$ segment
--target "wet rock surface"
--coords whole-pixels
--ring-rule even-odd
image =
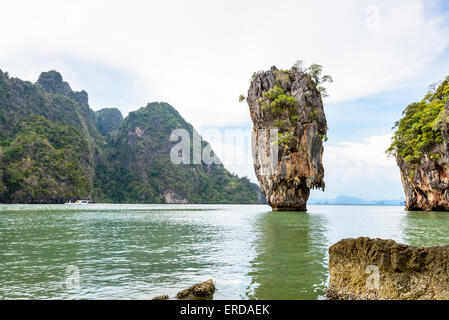
[[[216,289],[214,282],[211,279],[207,280],[207,281],[193,285],[192,286],[177,293],[176,298],[179,299],[185,300],[206,299],[212,299]]]
[[[213,299],[213,296],[216,290],[215,283],[210,279],[201,283],[195,284],[188,288],[181,291],[176,294],[175,299],[184,300],[209,300]],[[167,295],[158,296],[153,298],[152,300],[168,300],[171,298]]]
[[[391,299],[395,300],[442,299],[449,300],[449,246],[423,247],[415,247],[397,243],[392,240],[360,238],[356,239],[343,239],[329,248],[329,266],[330,280],[326,295],[326,299],[337,300],[368,300]]]

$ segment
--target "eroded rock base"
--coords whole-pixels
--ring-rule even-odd
[[[341,300],[378,300],[382,299],[405,300],[445,300],[449,299],[449,246],[423,247],[415,247],[397,243],[392,240],[360,238],[356,239],[343,239],[329,248],[329,264],[330,280],[326,295],[326,299]]]

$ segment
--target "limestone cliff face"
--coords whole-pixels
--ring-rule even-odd
[[[442,111],[443,124],[439,129],[443,138],[442,142],[435,145],[421,157],[418,163],[412,163],[408,162],[396,153],[396,161],[400,169],[402,182],[406,198],[406,210],[446,211],[449,211],[449,131],[447,125],[446,119],[449,114],[449,100]],[[432,157],[432,155],[439,155],[439,157]]]
[[[294,67],[290,70],[281,70],[273,66],[270,70],[254,74],[248,93],[247,101],[253,123],[252,142],[252,147],[255,172],[268,203],[274,210],[305,211],[311,188],[324,188],[324,171],[322,163],[323,146],[322,142],[326,138],[327,126],[320,93],[310,75]]]
[[[357,239],[344,239],[329,248],[329,265],[330,281],[326,295],[327,299],[349,300],[358,299],[364,300],[387,299],[397,300],[440,299],[449,300],[449,246],[429,247],[415,247],[397,243],[392,240],[361,238]]]

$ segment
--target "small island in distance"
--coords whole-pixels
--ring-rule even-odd
[[[388,206],[403,206],[405,202],[405,198],[397,199],[387,199],[371,200],[363,199],[358,197],[342,195],[340,195],[334,198],[319,199],[311,198],[309,200],[309,204],[314,205],[374,205],[372,206],[378,205],[383,206],[381,205]]]

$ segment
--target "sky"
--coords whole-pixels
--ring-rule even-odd
[[[449,5],[443,1],[421,0],[378,0],[312,1],[290,0],[271,1],[257,0],[197,1],[16,1],[2,2],[0,13],[0,69],[15,77],[35,82],[42,71],[58,70],[74,90],[87,90],[91,107],[95,110],[105,107],[118,107],[124,115],[154,101],[166,101],[176,108],[185,119],[194,125],[214,149],[229,170],[256,182],[248,141],[252,125],[247,104],[238,102],[238,96],[247,92],[253,71],[269,69],[272,65],[289,69],[298,59],[323,65],[325,72],[332,75],[334,82],[328,86],[329,97],[324,100],[329,130],[324,156],[326,192],[314,191],[311,196],[315,199],[331,198],[341,195],[356,196],[370,200],[399,198],[403,196],[399,172],[394,160],[384,155],[392,134],[392,127],[408,104],[421,99],[429,85],[445,78],[449,69]]]

